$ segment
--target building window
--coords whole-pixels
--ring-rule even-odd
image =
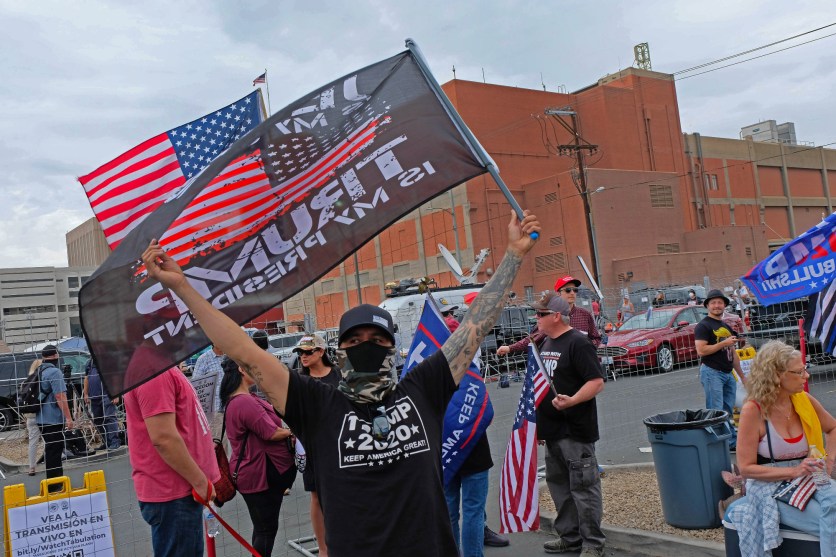
[[[320,282],[320,286],[322,291],[322,293],[330,293],[333,291],[334,285],[334,279],[328,279]]]
[[[393,273],[396,280],[400,280],[410,278],[410,263],[401,263],[399,264],[393,265]]]
[[[711,184],[710,189],[714,191],[718,191],[718,186],[717,175],[715,174],[711,174],[710,177],[710,182]]]
[[[665,243],[663,244],[657,244],[657,254],[661,254],[680,253],[680,247],[679,243]]]
[[[557,193],[555,192],[551,192],[545,195],[545,203],[552,203],[556,201],[557,201]]]
[[[67,309],[69,310],[67,311],[78,311],[79,307],[78,304],[70,304]]]
[[[547,255],[535,257],[535,272],[542,273],[551,272],[565,269],[565,255],[562,253],[556,253]]]
[[[67,278],[67,283],[69,288],[78,288],[79,286],[79,281],[78,277],[70,276],[68,277]]]
[[[59,305],[58,308],[58,312],[61,313],[66,312],[67,310],[67,306],[65,305]]]
[[[650,195],[651,207],[656,208],[672,208],[674,207],[672,187],[668,185],[650,185]]]
[[[77,291],[71,291],[68,293],[68,297],[73,298],[78,298],[79,292]]]

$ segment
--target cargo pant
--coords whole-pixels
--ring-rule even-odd
[[[558,513],[554,523],[555,532],[569,545],[601,549],[606,541],[601,528],[603,508],[600,475],[594,449],[594,443],[584,443],[565,438],[558,440],[546,441],[546,483]]]

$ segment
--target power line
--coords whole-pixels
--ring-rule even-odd
[[[696,66],[675,72],[673,75],[677,75],[699,69],[728,60],[754,52],[803,36],[820,31],[827,28],[834,26],[836,23],[832,23],[827,25],[808,31],[777,41],[751,49],[735,54],[709,62],[704,63]],[[799,43],[803,45],[807,43]]]
[[[761,58],[807,44],[836,35],[836,33],[833,33],[794,45],[780,49],[764,54],[729,64],[714,68],[709,69],[705,71],[679,78],[676,81],[680,81],[701,75],[750,61]]]

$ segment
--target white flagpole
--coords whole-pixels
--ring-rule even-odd
[[[265,82],[267,94],[268,105],[268,109],[269,115],[267,116],[272,116],[272,110],[270,104],[269,83],[269,81],[267,77],[267,70],[265,67],[265,73],[264,71],[265,78]]]

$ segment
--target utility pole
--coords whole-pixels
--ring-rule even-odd
[[[601,280],[599,272],[599,259],[590,200],[590,195],[595,192],[588,191],[584,160],[584,152],[594,153],[598,151],[598,146],[589,143],[582,139],[579,133],[578,117],[577,112],[568,107],[560,109],[546,109],[544,114],[553,116],[562,127],[572,135],[574,141],[570,144],[560,144],[556,146],[558,155],[571,155],[575,157],[578,169],[578,180],[576,187],[581,196],[586,216],[586,226],[588,239],[592,254],[592,273],[600,286]],[[570,116],[571,124],[566,121],[562,116]]]

